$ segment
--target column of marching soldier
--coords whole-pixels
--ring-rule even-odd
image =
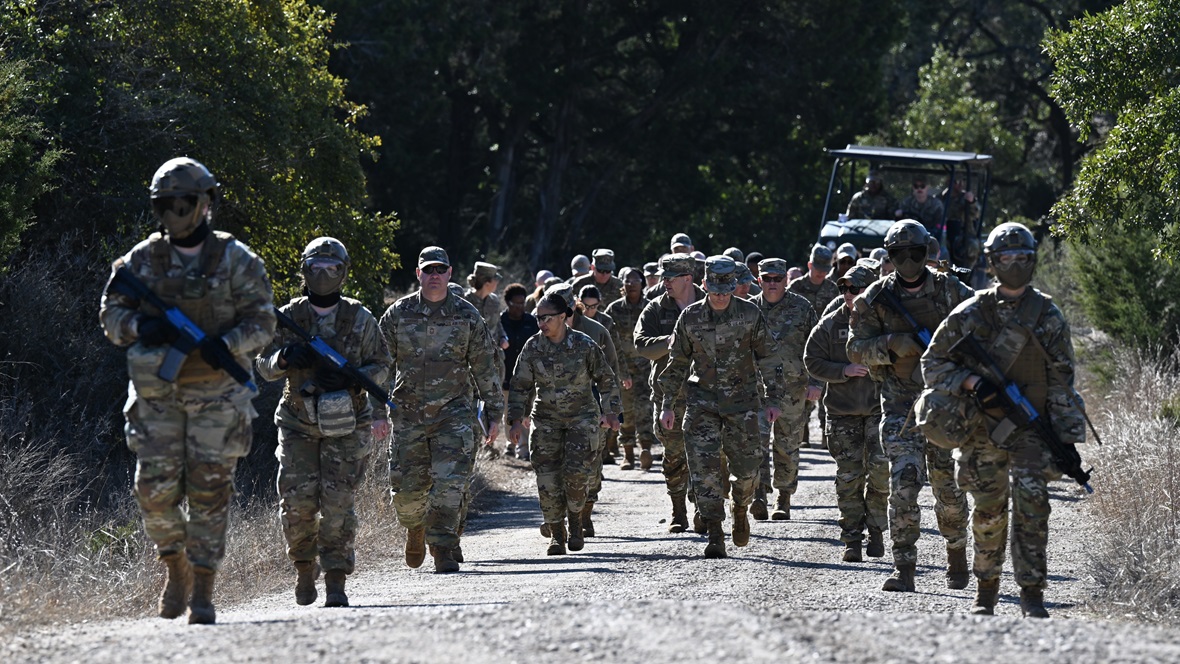
[[[693,530],[708,536],[705,558],[726,558],[725,502],[731,500],[732,545],[748,545],[751,518],[788,520],[810,403],[820,400],[824,441],[834,460],[844,562],[884,556],[884,531],[890,532],[895,571],[882,590],[914,592],[919,526],[918,492],[929,481],[947,554],[946,585],[960,590],[969,584],[968,519],[974,535],[975,614],[992,615],[997,600],[1011,508],[1013,565],[1023,614],[1043,618],[1050,482],[1066,472],[1085,484],[1073,445],[1084,441],[1084,409],[1073,385],[1073,354],[1068,325],[1051,299],[1030,286],[1037,242],[1025,226],[1004,223],[992,231],[984,248],[994,284],[974,293],[953,275],[927,264],[937,247],[919,222],[899,220],[869,259],[849,245],[838,248],[835,280],[832,250],[814,246],[806,272],[789,282],[787,261],[733,250],[705,259],[681,233],[658,263],[614,273],[614,252],[602,249],[574,261],[585,275],[567,282],[555,279],[531,298],[539,331],[524,342],[513,367],[505,367],[497,267],[479,262],[466,291],[449,284],[453,269],[445,249],[427,246],[417,257],[418,290],[394,302],[378,320],[360,302],[340,295],[351,264],[344,244],[326,236],[311,241],[301,258],[304,295],[276,310],[264,263],[243,244],[209,226],[218,183],[204,166],[186,157],[162,164],[150,184],[152,210],[162,228],[115,262],[99,316],[108,339],[128,348],[129,396],[125,409],[127,444],[138,455],[134,492],[168,578],[158,603],[161,617],[214,623],[213,587],[224,546],[235,464],[250,448],[254,393],[251,366],[266,380],[286,380],[278,411],[281,517],[299,605],[313,604],[323,572],[327,606],[348,606],[344,580],[354,570],[355,492],[374,440],[390,440],[390,475],[399,522],[407,529],[406,564],[418,568],[429,550],[437,573],[457,571],[474,458],[481,443],[493,445],[503,416],[510,444],[532,461],[550,556],[581,550],[593,532],[592,510],[601,486],[602,463],[621,442],[627,468],[650,469],[658,430],[674,534],[690,529],[686,502],[694,502]],[[972,493],[975,505],[969,514],[964,491]]]

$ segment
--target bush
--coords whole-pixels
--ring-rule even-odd
[[[1087,455],[1095,466],[1095,493],[1088,504],[1095,518],[1091,524],[1090,571],[1102,590],[1096,600],[1099,608],[1112,615],[1131,615],[1153,621],[1174,620],[1180,613],[1180,565],[1174,552],[1180,543],[1180,519],[1175,508],[1180,489],[1180,426],[1175,415],[1180,393],[1180,363],[1172,356],[1141,351],[1114,350],[1115,388],[1106,399],[1103,445]]]

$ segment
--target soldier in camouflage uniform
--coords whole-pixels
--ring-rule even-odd
[[[415,569],[423,563],[428,543],[437,573],[455,572],[460,568],[451,551],[458,546],[463,494],[473,469],[477,426],[472,391],[483,401],[488,429],[485,445],[496,439],[502,408],[502,364],[498,362],[498,351],[477,309],[447,289],[452,270],[447,254],[441,247],[427,247],[420,252],[416,273],[422,289],[397,300],[381,317],[379,326],[389,344],[393,362],[393,399],[398,405],[389,423],[398,434],[390,452],[401,474],[394,501],[400,523],[408,529],[405,557],[407,565]]]
[[[891,304],[887,290],[926,330],[933,330],[957,306],[973,293],[953,276],[932,272],[924,265],[930,234],[915,220],[902,220],[891,226],[884,242],[896,271],[874,283],[855,300],[850,319],[850,336],[847,347],[849,360],[885,373],[881,391],[882,412],[881,441],[891,464],[890,525],[896,574],[885,582],[883,590],[913,592],[920,521],[918,495],[928,475],[936,502],[935,511],[940,531],[947,543],[948,566],[947,587],[958,589],[965,588],[969,580],[966,558],[967,532],[967,502],[955,481],[953,460],[949,451],[930,444],[916,427],[906,422],[922,386],[918,363],[923,347],[917,331]]]
[[[500,315],[504,308],[502,298],[495,292],[502,278],[497,266],[484,262],[476,262],[473,273],[467,277],[468,288],[463,290],[462,297],[474,306],[480,314],[498,348],[502,350],[507,348],[508,341],[500,323]]]
[[[187,603],[190,623],[214,623],[216,618],[212,598],[215,574],[224,555],[225,539],[236,462],[247,454],[252,441],[253,391],[231,379],[210,347],[221,346],[248,372],[251,358],[269,343],[274,334],[273,294],[263,261],[228,233],[210,230],[210,207],[217,195],[218,183],[203,165],[187,157],[166,161],[155,173],[150,188],[153,213],[165,232],[156,232],[113,263],[114,270],[125,266],[167,304],[177,307],[208,336],[208,342],[187,356],[174,383],[164,381],[156,375],[178,334],[159,310],[108,283],[101,301],[100,320],[106,337],[118,346],[128,346],[129,397],[125,407],[127,445],[137,456],[134,493],[159,559],[167,565],[168,579],[159,601],[159,616],[169,619],[183,614]]]
[[[357,519],[354,509],[355,491],[363,478],[374,432],[370,430],[373,411],[363,387],[343,372],[318,357],[308,344],[291,331],[280,327],[271,348],[255,361],[259,374],[268,382],[286,378],[283,397],[275,413],[279,442],[276,454],[279,460],[278,485],[283,532],[287,543],[287,553],[298,572],[295,594],[297,605],[313,604],[317,596],[315,582],[321,567],[325,572],[326,606],[348,606],[344,579],[354,571]],[[307,333],[319,337],[379,385],[387,381],[391,358],[374,316],[359,301],[340,295],[351,262],[344,245],[334,238],[323,237],[313,240],[303,251],[301,266],[305,294],[284,306],[281,310]],[[380,422],[379,440],[389,435]]]
[[[776,520],[789,520],[791,499],[798,486],[799,450],[803,439],[808,387],[819,389],[820,382],[808,379],[802,359],[807,336],[818,320],[810,301],[786,289],[786,261],[779,258],[768,258],[760,262],[758,267],[764,287],[763,293],[753,299],[765,318],[769,330],[776,344],[778,359],[782,366],[784,385],[781,416],[772,424],[762,415],[759,419],[760,439],[764,450],[759,484],[751,511],[757,520],[767,519],[766,494],[777,490],[776,508],[770,517]],[[773,477],[770,469],[773,456]]]
[[[602,350],[589,336],[567,326],[568,320],[574,313],[559,286],[547,293],[538,305],[537,316],[541,332],[528,340],[517,362],[511,384],[508,406],[509,437],[512,442],[520,444],[525,433],[521,420],[531,416],[532,428],[529,438],[531,462],[536,473],[540,504],[550,542],[548,555],[560,555],[582,549],[584,544],[583,517],[597,457],[601,469],[600,427],[617,428],[620,399],[614,375]],[[568,540],[565,522],[568,516]]]
[[[820,245],[814,245],[811,252],[807,273],[789,282],[788,290],[802,296],[811,302],[817,318],[821,317],[829,304],[834,301],[839,301],[839,291],[834,281],[828,278],[834,259],[832,250]],[[812,383],[808,389],[803,419],[804,425],[801,434],[801,444],[805,444],[809,439],[809,424],[811,413],[822,395],[822,388]],[[820,402],[818,416],[821,432],[825,424],[824,411]]]
[[[609,304],[606,311],[615,322],[618,339],[617,348],[621,373],[630,376],[632,382],[629,389],[625,382],[622,397],[623,418],[619,435],[624,451],[624,462],[620,469],[629,470],[635,467],[635,447],[637,442],[640,448],[639,463],[643,471],[649,470],[652,463],[652,446],[654,442],[650,376],[651,362],[638,354],[634,340],[634,332],[641,314],[648,301],[642,297],[643,279],[639,271],[625,266],[619,273],[624,285],[623,296]]]
[[[1084,443],[1085,429],[1082,401],[1074,388],[1074,358],[1069,325],[1051,299],[1029,285],[1036,265],[1036,242],[1027,227],[1009,222],[995,228],[986,240],[985,253],[998,282],[955,308],[938,329],[921,361],[926,386],[978,402],[984,420],[960,449],[958,472],[960,486],[973,496],[974,572],[979,584],[972,613],[992,615],[996,604],[1007,543],[1009,495],[1011,502],[1013,575],[1021,591],[1021,608],[1025,616],[1048,617],[1042,601],[1047,579],[1046,549],[1048,540],[1050,505],[1047,481],[1061,477],[1046,443],[1030,428],[1019,428],[1003,438],[997,425],[1004,419],[996,394],[1005,388],[980,374],[976,362],[964,357],[954,346],[967,335],[977,339],[1042,416],[1046,417],[1063,444]]]
[[[875,170],[868,173],[865,180],[864,188],[852,196],[846,212],[848,217],[854,219],[893,219],[895,210],[897,206],[896,201],[884,188],[882,179],[879,173]]]
[[[652,363],[651,378],[653,405],[662,405],[664,398],[658,379],[668,362],[669,345],[678,318],[685,307],[704,298],[705,294],[692,280],[695,258],[686,254],[670,254],[660,259],[660,276],[667,290],[644,307],[634,331],[634,341],[637,352]],[[685,452],[684,433],[680,425],[684,417],[685,403],[682,389],[678,387],[672,395],[675,416],[672,428],[662,431],[660,437],[664,447],[662,464],[668,493],[672,504],[672,516],[668,529],[670,533],[682,533],[688,529],[686,500],[689,483],[689,473]],[[658,425],[660,408],[654,408],[654,425]]]
[[[622,291],[622,280],[613,274],[616,269],[614,253],[611,249],[600,248],[593,251],[592,270],[587,274],[574,279],[571,283],[575,293],[580,293],[582,288],[589,285],[596,286],[607,304]]]
[[[897,211],[897,218],[918,220],[925,227],[930,235],[936,239],[941,241],[945,240],[944,211],[942,203],[936,198],[930,195],[926,178],[922,176],[916,176],[912,182],[912,193],[901,201]]]
[[[597,285],[584,285],[578,292],[577,300],[581,305],[581,314],[606,328],[619,362],[613,367],[624,392],[629,392],[633,384],[633,378],[630,373],[630,365],[622,361],[622,356],[619,350],[622,343],[618,328],[612,316],[606,312],[606,298]],[[604,430],[605,444],[602,449],[603,463],[609,465],[615,465],[619,450],[618,441],[619,432],[612,430]]]
[[[868,266],[851,267],[838,282],[844,302],[826,314],[810,333],[805,346],[804,361],[810,375],[828,384],[824,399],[827,416],[826,433],[829,450],[837,465],[835,485],[840,513],[841,541],[845,543],[844,562],[861,562],[863,538],[866,526],[869,534],[867,553],[871,558],[884,556],[883,530],[888,527],[886,510],[889,493],[889,462],[881,446],[879,426],[881,417],[879,384],[871,377],[867,366],[849,361],[846,349],[849,333],[849,319],[854,299],[877,278]]]
[[[733,545],[745,547],[749,538],[748,510],[754,495],[762,453],[758,431],[759,385],[766,391],[766,417],[772,424],[780,417],[783,392],[783,367],[764,317],[756,304],[731,296],[736,286],[737,264],[726,255],[707,258],[705,284],[708,294],[706,300],[688,305],[679,317],[669,347],[669,362],[658,378],[663,399],[660,425],[669,430],[676,424],[674,406],[681,389],[687,394],[683,425],[696,503],[708,530],[709,542],[704,553],[707,558],[726,558],[723,526],[725,494],[723,490],[722,453],[728,461],[733,501]]]

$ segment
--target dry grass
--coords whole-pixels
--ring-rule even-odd
[[[1095,493],[1089,504],[1093,515],[1090,571],[1102,589],[1095,606],[1109,615],[1153,621],[1174,620],[1180,613],[1180,563],[1176,554],[1180,541],[1180,522],[1176,511],[1180,488],[1180,410],[1180,367],[1175,360],[1124,351],[1112,352],[1112,390],[1102,406],[1104,421],[1096,422],[1103,434],[1103,447],[1087,451],[1087,460],[1095,465]],[[1091,414],[1099,411],[1091,403]]]

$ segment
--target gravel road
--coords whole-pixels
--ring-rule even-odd
[[[608,467],[595,522],[599,534],[580,552],[561,557],[546,557],[532,475],[523,462],[507,459],[488,464],[492,486],[482,498],[484,510],[471,521],[463,546],[468,561],[457,575],[432,575],[430,559],[417,571],[396,563],[361,562],[349,582],[350,608],[298,607],[289,592],[237,603],[218,595],[218,625],[203,628],[157,618],[82,624],[22,633],[0,647],[0,662],[114,662],[180,660],[290,662],[602,661],[617,662],[747,661],[894,662],[964,661],[992,662],[1025,655],[1038,662],[1180,661],[1180,630],[1098,620],[1085,607],[1093,583],[1084,575],[1086,515],[1073,485],[1054,485],[1050,562],[1051,584],[1045,595],[1051,621],[1022,620],[1011,573],[1005,573],[996,618],[968,615],[975,588],[951,592],[944,585],[945,552],[934,525],[930,490],[923,491],[923,520],[917,594],[884,593],[879,588],[892,569],[888,557],[859,564],[841,562],[833,481],[834,465],[824,450],[806,447],[790,522],[754,522],[750,546],[740,549],[728,544],[730,559],[704,560],[704,536],[666,533],[667,504],[661,474]]]

